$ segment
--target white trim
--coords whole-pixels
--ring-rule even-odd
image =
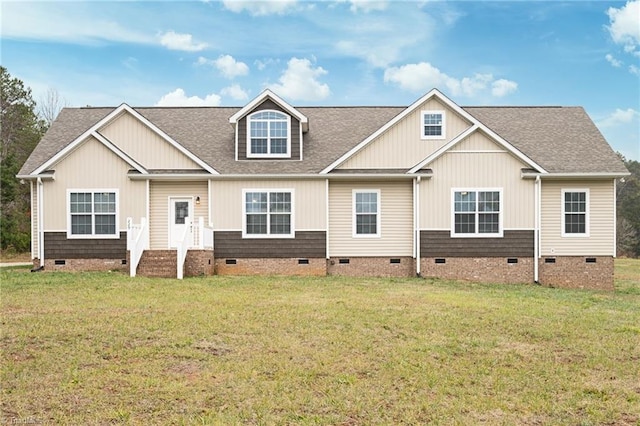
[[[410,169],[407,174],[415,173],[421,169],[426,165],[438,158],[452,147],[469,136],[479,128],[477,125],[473,125],[464,131],[430,155],[422,161]]]
[[[439,140],[446,139],[446,110],[422,110],[420,113],[420,135],[421,140]],[[424,135],[424,128],[426,124],[424,122],[424,116],[429,114],[430,115],[441,115],[441,125],[440,123],[441,131],[441,135]]]
[[[44,206],[43,197],[44,190],[43,187],[43,182],[39,176],[37,179],[37,188],[36,188],[38,200],[37,206],[38,208],[37,214],[38,226],[38,256],[40,260],[40,265],[42,268],[45,264],[44,253],[44,223],[43,204]]]
[[[266,109],[264,110],[258,110],[251,113],[246,116],[247,127],[246,136],[246,144],[247,148],[246,153],[247,158],[269,159],[270,158],[291,158],[292,155],[291,150],[291,116],[282,112],[277,110]],[[267,128],[267,153],[259,153],[255,154],[251,152],[252,148],[251,143],[252,138],[251,133],[251,123],[253,119],[251,117],[256,114],[264,113],[265,112],[273,112],[281,115],[285,117],[287,129],[287,153],[271,153],[271,132],[270,123],[273,121],[282,121],[282,119],[256,119],[256,121],[262,121],[268,123]]]
[[[450,234],[451,238],[502,238],[504,234],[503,220],[504,218],[504,211],[503,188],[451,188],[451,197],[450,201],[451,217],[451,223]],[[475,223],[475,233],[455,233],[455,192],[474,192],[477,194],[480,192],[499,192],[499,210],[498,214],[499,218],[499,229],[497,233],[478,233],[479,219],[479,214],[482,213],[478,211],[477,206],[479,202],[478,197],[476,197],[476,209],[474,212],[476,220]],[[457,212],[463,214],[473,212]],[[484,212],[493,214],[494,212]]]
[[[295,190],[292,188],[243,188],[241,201],[242,203],[242,239],[262,239],[264,238],[279,239],[295,238]],[[267,217],[267,234],[247,234],[246,229],[246,219],[247,215],[246,208],[246,194],[251,192],[267,193],[267,212],[265,213]],[[270,215],[272,214],[269,210],[269,202],[270,194],[275,192],[291,193],[290,231],[290,234],[270,234]]]
[[[546,173],[542,174],[533,172],[522,172],[520,177],[527,178],[534,178],[539,175],[543,179],[573,179],[577,178],[588,179],[594,179],[617,178],[625,177],[630,175],[630,173],[610,173],[606,172],[600,173],[601,172],[591,173]]]
[[[613,226],[614,231],[613,236],[613,257],[616,258],[617,256],[617,195],[616,191],[617,187],[617,179],[613,179],[613,220],[614,228]]]
[[[145,125],[159,136],[197,164],[207,171],[212,174],[219,174],[215,170],[165,133],[139,113],[125,103],[123,103],[102,119],[96,123],[86,131],[75,139],[56,154],[32,172],[30,175],[36,175],[41,173],[64,157],[82,143],[90,136],[94,136],[100,129],[118,117],[125,112],[129,113]]]
[[[454,154],[495,154],[508,153],[508,151],[504,150],[452,150],[454,151],[449,151],[449,153]]]
[[[119,207],[120,205],[119,188],[67,188],[66,193],[66,212],[67,230],[66,228],[67,239],[120,239],[120,222]],[[91,218],[92,234],[72,234],[71,220],[70,197],[71,193],[91,193]],[[95,234],[95,215],[104,213],[95,213],[95,204],[94,195],[97,193],[115,193],[115,213],[108,213],[108,215],[115,215],[115,234]]]
[[[329,193],[330,188],[329,183],[328,177],[325,181],[325,216],[326,224],[325,222],[326,243],[325,241],[326,247],[326,259],[330,259],[330,249],[329,251],[330,237],[329,235],[330,231],[330,213],[329,204],[330,200]]]
[[[213,228],[212,211],[213,197],[211,191],[211,182],[210,178],[207,182],[207,186],[208,208],[208,220],[207,218],[208,227]]]
[[[420,186],[421,178],[419,175],[415,180],[414,189],[415,193],[414,210],[415,208],[414,215],[415,215],[414,222],[415,235],[414,237],[415,241],[416,275],[420,277],[421,271],[421,267],[420,263],[421,255],[420,246],[421,242],[420,227]]]
[[[150,226],[151,222],[150,213],[150,182],[148,179],[146,182],[146,204],[145,211],[147,223],[147,226]],[[148,245],[150,244],[150,238],[147,238],[148,242],[147,240]],[[150,247],[146,246],[147,250]]]
[[[363,239],[372,238],[381,238],[381,218],[382,206],[381,193],[380,189],[352,189],[352,237],[358,239],[365,238]],[[356,201],[356,194],[362,194],[366,193],[376,193],[376,234],[357,234],[357,224]]]
[[[589,188],[561,188],[561,236],[568,238],[588,238],[590,235],[590,225],[589,227],[590,219],[590,197]],[[565,193],[578,193],[585,192],[585,233],[565,233]]]
[[[305,116],[269,89],[265,89],[263,92],[229,118],[229,122],[236,125],[238,121],[251,112],[256,107],[268,98],[282,108],[291,115],[297,118],[301,123],[301,128],[309,122],[306,116]],[[236,135],[237,133],[237,127],[236,129]]]
[[[90,134],[119,157],[139,172],[143,174],[148,174],[148,171],[141,165],[119,148],[115,145],[107,138],[99,133],[95,131]]]
[[[540,219],[539,215],[540,207],[540,187],[541,181],[538,175],[535,180],[534,187],[534,282],[539,283],[539,263],[540,243],[539,239],[540,229]]]

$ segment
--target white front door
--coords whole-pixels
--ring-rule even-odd
[[[187,227],[186,220],[188,216],[193,222],[193,199],[190,197],[170,197],[169,202],[169,248],[176,248],[178,245]]]

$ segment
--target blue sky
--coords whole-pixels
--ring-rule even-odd
[[[503,2],[445,1],[297,1],[97,2],[17,2],[1,0],[1,64],[32,88],[35,100],[43,100],[48,90],[55,90],[68,106],[116,106],[124,102],[134,106],[169,105],[243,105],[268,87],[295,106],[324,105],[408,105],[435,86],[460,105],[583,105],[615,150],[632,159],[640,160],[640,1]]]

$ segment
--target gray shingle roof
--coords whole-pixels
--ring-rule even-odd
[[[187,108],[134,108],[142,115],[175,140],[222,174],[297,174],[318,173],[403,111],[405,107],[302,107],[297,109],[309,118],[309,132],[304,135],[304,161],[274,160],[257,160],[235,161],[234,128],[227,120],[241,108],[219,107]],[[625,173],[626,169],[582,108],[576,107],[466,107],[465,110],[502,137],[535,162],[551,173]],[[80,135],[115,109],[113,108],[64,108],[58,117],[21,169],[20,176],[31,173]]]

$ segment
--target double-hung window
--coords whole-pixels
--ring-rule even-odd
[[[293,190],[243,190],[244,198],[244,218],[243,237],[293,237],[294,233],[293,212]]]
[[[262,110],[249,115],[247,119],[248,123],[248,148],[247,157],[268,157],[285,158],[290,157],[290,116],[278,111],[266,110]]]
[[[421,139],[443,139],[446,137],[445,132],[445,111],[428,110],[428,111],[421,111]]]
[[[589,208],[589,193],[588,189],[562,189],[562,236],[589,236],[588,212]]]
[[[353,190],[353,237],[380,237],[380,190]]]
[[[71,238],[112,238],[119,237],[119,233],[117,227],[117,190],[69,190],[67,199],[68,207],[68,221],[67,235]]]
[[[453,216],[452,220],[453,224],[451,235],[457,237],[463,237],[467,236],[476,237],[501,237],[503,233],[502,226],[502,189],[483,189],[477,190],[453,189]]]

